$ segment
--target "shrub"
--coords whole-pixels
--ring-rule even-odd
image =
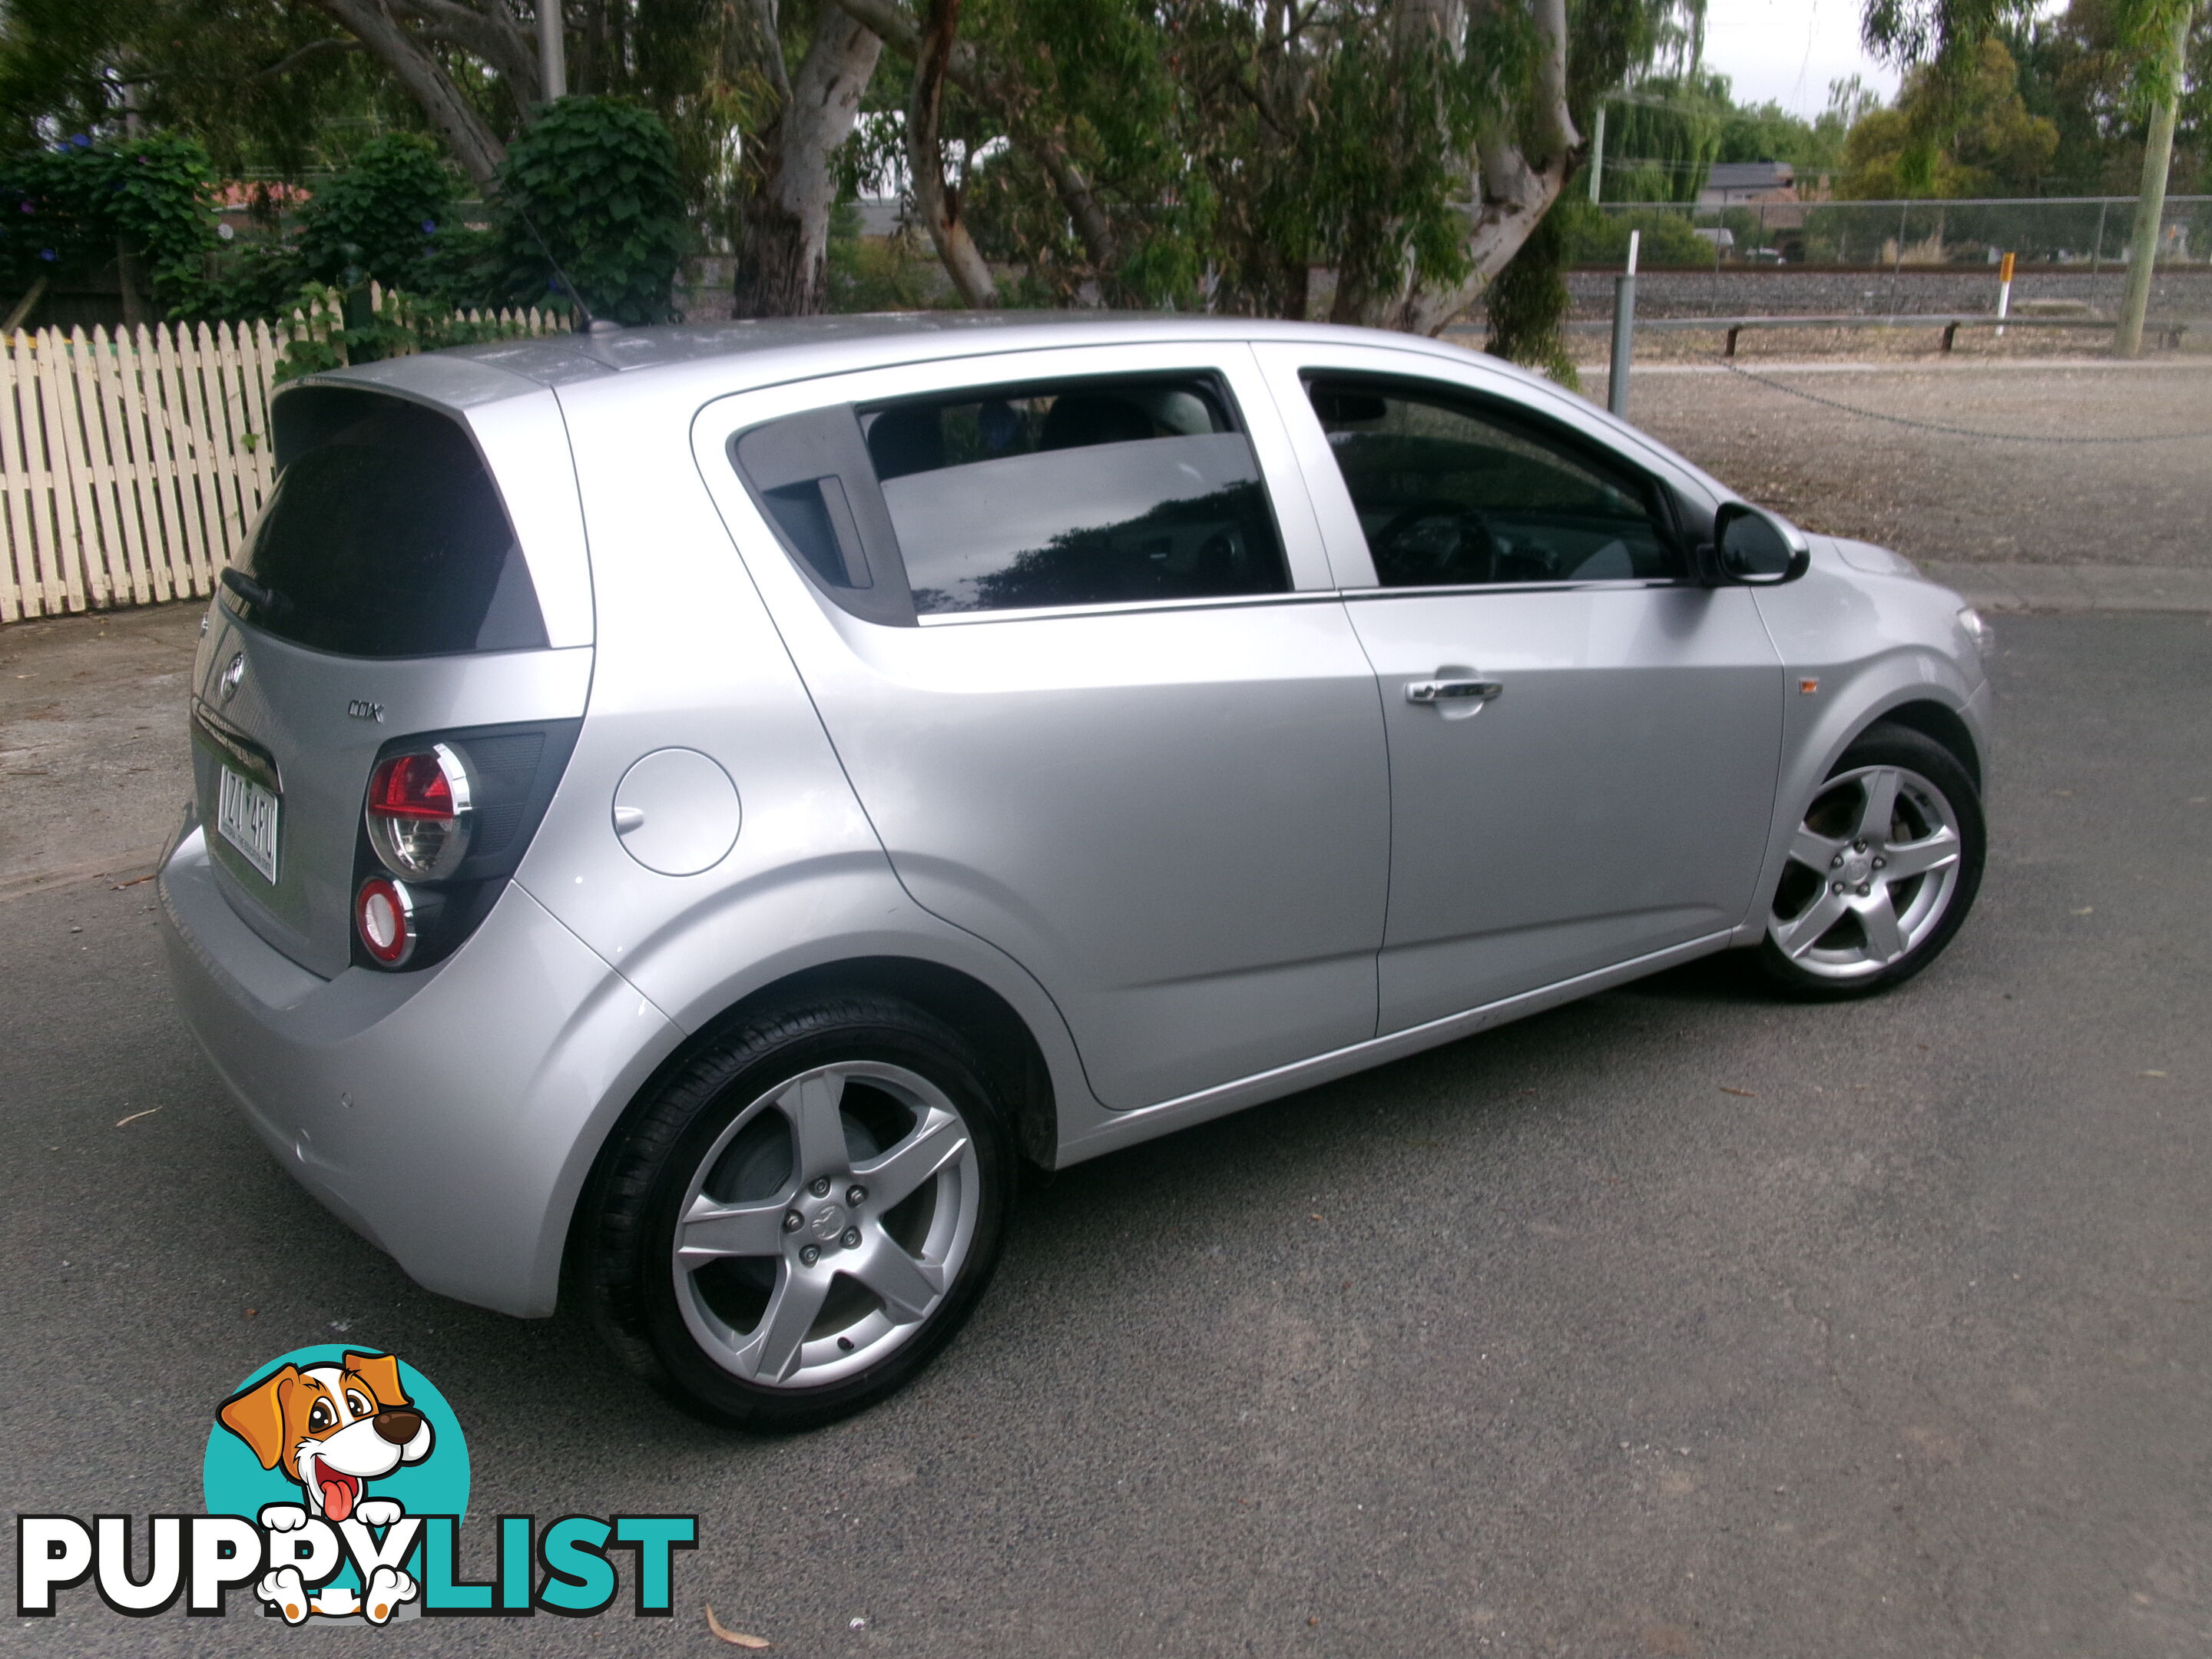
[[[665,321],[673,316],[671,289],[690,237],[673,140],[658,117],[644,108],[609,96],[580,96],[558,100],[510,147],[502,175],[495,252],[501,289],[520,304],[562,304],[566,301],[552,267],[556,262],[594,315],[631,325]]]
[[[298,247],[303,275],[324,283],[376,281],[386,287],[427,292],[443,285],[440,242],[451,240],[454,183],[430,140],[416,134],[396,134],[376,139],[363,148],[347,167],[315,192],[302,211]]]
[[[1658,208],[1603,213],[1585,201],[1568,198],[1553,209],[1553,217],[1561,217],[1568,264],[1576,266],[1618,266],[1625,264],[1630,231],[1640,231],[1639,268],[1710,267],[1715,260],[1712,243],[1697,235],[1687,214]]]
[[[862,237],[858,207],[848,202],[834,209],[827,252],[829,303],[830,310],[842,313],[907,311],[957,304],[941,265],[926,243],[908,232],[881,239]]]
[[[190,137],[159,132],[94,143],[80,136],[52,149],[18,155],[0,163],[0,284],[18,294],[42,276],[61,280],[88,275],[115,259],[119,245],[143,260],[155,305],[173,315],[195,311],[205,295],[204,257],[216,242],[211,204],[212,172],[205,149]]]
[[[305,277],[295,245],[289,242],[256,240],[233,244],[219,262],[216,276],[207,286],[198,311],[209,319],[242,319],[273,318],[289,312]]]

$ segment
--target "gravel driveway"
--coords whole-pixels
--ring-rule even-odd
[[[1632,373],[1629,418],[1747,495],[1815,530],[1881,543],[1917,559],[1945,563],[2003,562],[2212,568],[2212,359],[2171,358],[2130,365],[2087,361],[2060,365],[1914,364],[1857,369],[1844,363],[1784,368],[1747,362],[1758,379],[1713,367],[1639,366]],[[1882,416],[2031,437],[2044,441],[1996,441],[1935,432]],[[1603,402],[1607,379],[1602,368],[1584,374],[1584,394]],[[1874,413],[1858,415],[1808,400],[1803,392]],[[2194,434],[2169,441],[2108,442],[2157,434]]]

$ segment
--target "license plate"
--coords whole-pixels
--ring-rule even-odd
[[[263,786],[225,767],[220,769],[220,789],[217,820],[217,830],[270,884],[276,883],[276,854],[279,798]]]

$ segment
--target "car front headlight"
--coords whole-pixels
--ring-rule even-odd
[[[1956,614],[1955,620],[1960,630],[1972,645],[1979,656],[1986,659],[1991,653],[1994,644],[1993,631],[1977,610],[1969,606],[1961,608]]]

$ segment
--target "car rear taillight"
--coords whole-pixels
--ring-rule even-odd
[[[371,779],[364,817],[373,848],[387,871],[402,878],[439,880],[453,874],[466,857],[471,836],[472,791],[468,767],[454,747],[441,743],[422,750],[392,756],[378,763]]]
[[[381,970],[428,969],[459,947],[492,908],[535,835],[574,748],[582,722],[573,720],[456,728],[394,738],[381,748],[370,766],[356,850],[353,958],[356,965]]]
[[[362,945],[379,965],[387,968],[401,968],[412,955],[417,940],[413,899],[404,884],[380,874],[362,884],[354,905],[355,929]]]

